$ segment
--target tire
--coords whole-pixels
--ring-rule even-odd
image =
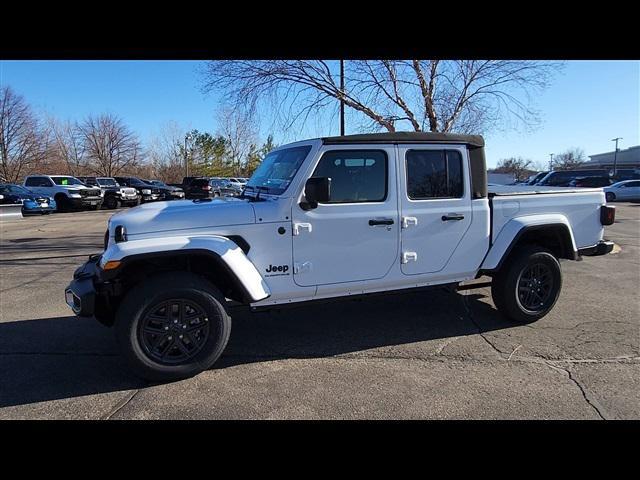
[[[219,358],[227,344],[231,329],[231,320],[224,307],[224,298],[218,289],[203,278],[194,274],[181,272],[155,276],[136,286],[126,295],[116,313],[115,322],[115,333],[120,352],[136,375],[146,380],[164,382],[191,377],[211,367]],[[180,302],[191,307],[198,317],[186,322],[181,323],[172,310],[174,305]],[[164,360],[159,358],[161,353],[166,350]],[[190,347],[190,357],[183,358]],[[186,340],[179,340],[183,331]],[[143,333],[150,330],[157,333]],[[165,320],[155,320],[161,317]]]
[[[509,319],[517,323],[526,324],[534,322],[545,316],[554,306],[559,296],[562,285],[562,276],[559,262],[551,252],[539,246],[528,246],[508,259],[506,263],[494,277],[492,282],[491,291],[493,300],[498,310]],[[532,288],[532,282],[538,280],[539,284]]]
[[[54,198],[55,201],[57,206],[56,211],[61,213],[70,211],[71,207],[67,197],[63,194],[60,194],[55,197]]]
[[[106,197],[104,201],[104,206],[108,209],[114,209],[118,207],[118,203],[119,203],[117,199],[114,195],[109,195],[111,196]]]
[[[615,201],[616,197],[614,193],[612,192],[606,192],[605,197],[606,197],[606,201],[609,202]]]

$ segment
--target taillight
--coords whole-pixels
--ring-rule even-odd
[[[602,205],[600,211],[600,220],[601,224],[605,226],[612,225],[615,220],[615,206]]]
[[[211,190],[211,186],[210,185],[206,185],[202,187],[202,189],[207,191]]]

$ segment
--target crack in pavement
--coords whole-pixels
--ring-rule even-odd
[[[606,420],[612,418],[597,401],[579,381],[574,377],[569,369],[547,362],[543,362],[553,369],[560,372],[568,378],[580,391],[585,401],[597,414],[601,420]]]
[[[140,391],[140,389],[137,389],[127,398],[123,401],[120,402],[115,408],[111,410],[111,412],[101,418],[101,420],[108,420],[110,419],[116,414],[128,405],[133,399]]]

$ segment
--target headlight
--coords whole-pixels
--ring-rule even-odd
[[[146,195],[150,195],[151,194],[151,190],[149,189],[142,189],[142,194]]]
[[[69,196],[72,198],[81,198],[81,195],[77,193],[71,193]]]

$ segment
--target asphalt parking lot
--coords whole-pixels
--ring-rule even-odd
[[[0,419],[539,419],[640,419],[640,204],[619,204],[616,223],[607,229],[606,237],[620,246],[610,255],[563,263],[564,285],[560,299],[551,314],[531,326],[513,326],[495,311],[488,288],[455,292],[444,290],[389,295],[252,314],[245,308],[234,308],[232,337],[225,353],[215,368],[186,381],[150,386],[130,375],[116,352],[112,331],[96,322],[74,318],[64,302],[63,291],[76,267],[91,253],[100,252],[107,220],[113,211],[71,213],[32,218],[0,225]]]

